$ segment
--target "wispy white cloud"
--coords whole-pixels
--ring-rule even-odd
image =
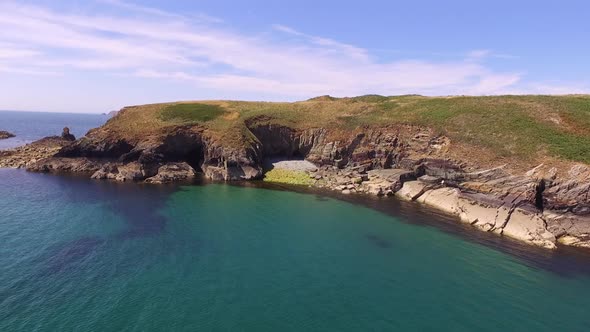
[[[429,95],[468,94],[494,94],[522,88],[523,73],[497,71],[485,65],[484,58],[502,56],[490,50],[474,50],[451,61],[438,61],[414,59],[401,59],[384,62],[373,56],[369,50],[332,39],[304,33],[294,28],[278,24],[270,26],[270,34],[250,35],[230,30],[217,18],[196,14],[191,17],[117,0],[99,0],[105,10],[90,12],[78,11],[65,13],[47,7],[27,5],[14,1],[0,1],[0,72],[44,75],[48,73],[68,75],[73,71],[109,73],[114,75],[159,80],[176,81],[221,92],[225,95],[232,92],[250,93],[254,100],[257,95],[289,97],[295,99],[325,94],[341,96],[369,93],[392,94],[418,93]]]
[[[491,54],[491,50],[490,50],[484,49],[486,50],[475,50],[471,51],[467,54],[468,58],[475,58],[477,59],[486,57],[490,55]]]
[[[98,0],[98,2],[117,7],[127,10],[146,14],[159,16],[167,18],[172,18],[183,19],[189,17],[194,20],[211,23],[223,23],[224,21],[220,18],[215,17],[211,16],[201,13],[194,13],[187,15],[183,15],[171,13],[155,8],[142,5],[138,5],[133,3],[119,0]]]

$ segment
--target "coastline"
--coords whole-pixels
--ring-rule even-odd
[[[238,121],[240,113],[220,113],[226,106],[198,104],[196,113],[181,113],[198,117],[193,123],[162,119],[163,114],[181,104],[161,104],[125,108],[103,126],[90,130],[87,135],[77,140],[50,137],[15,149],[0,152],[0,167],[24,168],[33,172],[82,174],[93,179],[154,184],[189,182],[199,174],[210,180],[227,182],[260,180],[281,181],[327,189],[346,195],[366,194],[381,197],[394,196],[401,200],[413,201],[453,216],[473,229],[513,238],[528,244],[548,249],[557,249],[557,244],[590,249],[590,167],[581,162],[544,158],[541,164],[525,159],[498,165],[503,159],[459,142],[428,127],[403,124],[355,125],[354,129],[346,130],[339,124],[328,121],[324,127],[308,127],[308,123],[287,125],[277,124],[268,116],[255,113],[250,118]],[[355,101],[345,101],[335,105],[358,108],[362,111],[377,106]],[[216,126],[199,117],[212,109],[220,116]],[[332,109],[334,102],[308,101],[301,104]],[[268,169],[267,160],[274,160],[283,165]],[[477,150],[482,156],[472,157]],[[264,114],[274,114],[263,108]]]
[[[532,268],[537,268],[560,274],[590,274],[590,251],[578,248],[559,244],[555,250],[549,250],[536,246],[530,245],[522,241],[485,232],[474,231],[473,227],[467,224],[461,223],[457,217],[414,201],[401,200],[395,197],[383,197],[360,193],[352,195],[324,188],[260,181],[235,181],[231,182],[210,180],[205,178],[203,174],[199,174],[192,181],[163,184],[155,186],[172,190],[186,186],[221,185],[244,187],[249,187],[265,190],[287,191],[314,196],[319,200],[334,199],[371,209],[389,216],[400,222],[418,227],[431,227],[439,231],[456,237],[460,239],[487,247],[509,255]],[[78,173],[64,173],[60,174],[50,173],[46,176],[63,177],[77,181],[94,182],[86,175]],[[154,187],[153,184],[123,182],[112,180],[98,182],[107,185],[126,186],[145,186]],[[2,168],[6,171],[12,170],[26,172],[26,169],[18,169]]]
[[[364,181],[356,181],[358,174],[347,175],[348,180],[339,179],[339,181],[322,181],[326,176],[324,172],[321,177],[317,175],[318,171],[307,172],[308,177],[315,180],[312,184],[304,185],[290,181],[294,177],[274,178],[267,183],[271,185],[286,186],[286,188],[309,188],[312,192],[317,189],[324,194],[353,201],[361,197],[377,198],[379,203],[385,206],[402,202],[416,204],[450,218],[456,223],[464,224],[471,231],[479,231],[492,234],[496,237],[506,238],[546,249],[554,249],[572,246],[571,238],[567,237],[558,239],[551,233],[547,229],[545,218],[556,218],[555,214],[551,214],[535,211],[530,207],[523,205],[519,207],[508,208],[499,200],[479,194],[464,193],[459,188],[442,185],[441,180],[426,176],[416,179],[410,179],[402,183],[392,183],[391,177],[388,181],[378,177],[375,173],[400,176],[409,174],[406,170],[389,169],[375,172]],[[383,188],[390,188],[398,186],[397,191],[383,192]],[[536,227],[537,237],[531,236],[531,227]],[[289,169],[282,169],[283,174],[288,173]],[[376,181],[378,185],[379,191],[373,186]],[[575,246],[586,249],[586,245]],[[301,173],[301,171],[290,171],[296,173]],[[510,222],[515,225],[507,226]],[[336,171],[336,176],[341,172]]]
[[[319,199],[334,199],[371,209],[395,218],[399,221],[419,227],[431,227],[443,232],[511,255],[527,262],[532,266],[561,272],[558,267],[551,268],[551,260],[557,257],[569,257],[586,262],[590,262],[590,250],[558,243],[555,249],[551,250],[538,246],[531,245],[523,241],[509,237],[487,232],[476,231],[473,226],[460,221],[459,217],[420,203],[401,199],[395,196],[391,197],[376,196],[364,193],[352,194],[343,194],[338,191],[317,187],[275,182],[253,181],[220,182],[203,179],[195,185],[220,184],[269,190],[290,191],[310,195],[314,195]],[[572,264],[571,267],[590,273],[590,266],[586,268]]]
[[[564,222],[577,228],[577,215],[552,211],[540,211],[534,204],[535,189],[540,180],[534,177],[513,177],[508,175],[510,187],[516,182],[520,191],[516,197],[509,195],[501,199],[492,193],[484,193],[469,189],[475,183],[481,187],[487,181],[496,181],[504,171],[500,168],[475,172],[466,172],[447,160],[435,159],[421,159],[418,167],[414,165],[405,169],[387,168],[377,168],[368,170],[364,167],[352,166],[340,167],[328,164],[311,169],[290,170],[289,167],[273,169],[281,172],[270,181],[304,185],[329,190],[352,196],[363,194],[384,197],[394,196],[401,200],[413,201],[453,216],[473,229],[513,238],[528,244],[548,249],[557,249],[557,244],[585,248],[590,248],[590,231],[583,227],[577,234],[568,233],[564,228]],[[30,171],[57,173],[77,173],[93,179],[138,182],[157,184],[190,182],[198,173],[192,166],[185,162],[164,162],[148,168],[137,162],[124,163],[102,158],[72,157],[58,157],[63,150],[79,144],[80,140],[74,142],[56,137],[49,137],[15,149],[0,152],[0,167],[25,168]],[[218,176],[224,168],[215,168],[217,172],[203,172],[206,178],[218,181],[254,180],[263,177],[263,171],[260,176],[237,179],[229,179]],[[302,162],[313,165],[310,161],[287,160],[282,163],[295,163]],[[590,220],[583,219],[584,225],[590,230]],[[468,182],[459,182],[458,178],[472,180]]]

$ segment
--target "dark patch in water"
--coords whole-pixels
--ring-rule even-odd
[[[316,195],[315,197],[317,201],[329,201],[329,198],[325,197],[326,196]]]
[[[126,218],[129,228],[121,233],[114,235],[115,238],[120,240],[133,239],[131,238],[154,236],[164,232],[166,224],[166,218],[163,217],[157,214],[153,214],[155,215],[143,219],[134,217],[132,218]]]
[[[369,240],[369,242],[379,248],[386,249],[391,248],[391,243],[383,238],[373,234],[367,234],[365,238]]]
[[[128,227],[120,232],[104,238],[92,236],[83,237],[73,241],[61,244],[56,248],[50,249],[43,255],[41,265],[43,275],[54,274],[72,267],[80,265],[84,258],[93,254],[101,245],[116,246],[122,241],[144,237],[156,236],[166,231],[167,219],[158,213],[164,206],[169,196],[178,190],[179,186],[162,186],[144,185],[133,183],[118,183],[107,181],[89,181],[86,177],[42,175],[36,174],[24,173],[23,176],[34,176],[36,181],[47,182],[42,187],[52,188],[57,193],[65,200],[83,205],[88,204],[105,204],[116,214],[120,215]],[[101,219],[94,219],[87,222],[101,222]]]
[[[80,203],[99,203],[109,205],[114,213],[121,215],[129,228],[119,234],[114,235],[114,238],[121,240],[146,236],[153,236],[165,232],[167,219],[157,212],[162,209],[169,196],[178,190],[179,186],[169,185],[156,186],[131,183],[116,183],[108,181],[92,181],[75,177],[47,177],[59,185],[62,192],[67,196],[67,200]]]
[[[85,258],[89,256],[95,252],[99,246],[103,244],[106,241],[98,237],[84,237],[64,244],[49,254],[46,264],[47,267],[44,274],[53,274],[62,271],[75,265]]]

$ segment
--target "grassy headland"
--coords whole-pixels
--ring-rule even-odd
[[[130,134],[145,135],[169,126],[184,124],[199,124],[212,134],[229,141],[241,141],[248,137],[247,125],[269,123],[300,129],[324,127],[336,132],[348,133],[362,129],[409,125],[427,127],[439,134],[448,136],[460,152],[463,157],[484,158],[495,162],[520,162],[528,164],[545,160],[570,161],[590,163],[590,95],[551,96],[427,97],[414,95],[400,96],[389,96],[368,95],[350,98],[318,97],[305,101],[290,103],[226,101],[207,101],[158,104],[129,107],[106,125],[116,130],[124,131]]]

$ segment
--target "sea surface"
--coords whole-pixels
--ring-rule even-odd
[[[450,218],[409,203],[366,197],[342,197],[311,191],[258,184],[228,185],[197,181],[194,185],[168,186],[111,183],[78,177],[28,173],[22,170],[0,169],[0,331],[590,331],[590,256],[578,250],[547,251],[471,229]]]
[[[8,131],[16,135],[16,137],[7,139],[0,140],[0,150],[11,148],[23,145],[47,136],[60,135],[64,127],[68,127],[71,133],[78,138],[85,135],[88,130],[99,126],[105,123],[109,118],[107,115],[93,114],[51,113],[47,112],[30,112],[0,111],[0,130]]]

